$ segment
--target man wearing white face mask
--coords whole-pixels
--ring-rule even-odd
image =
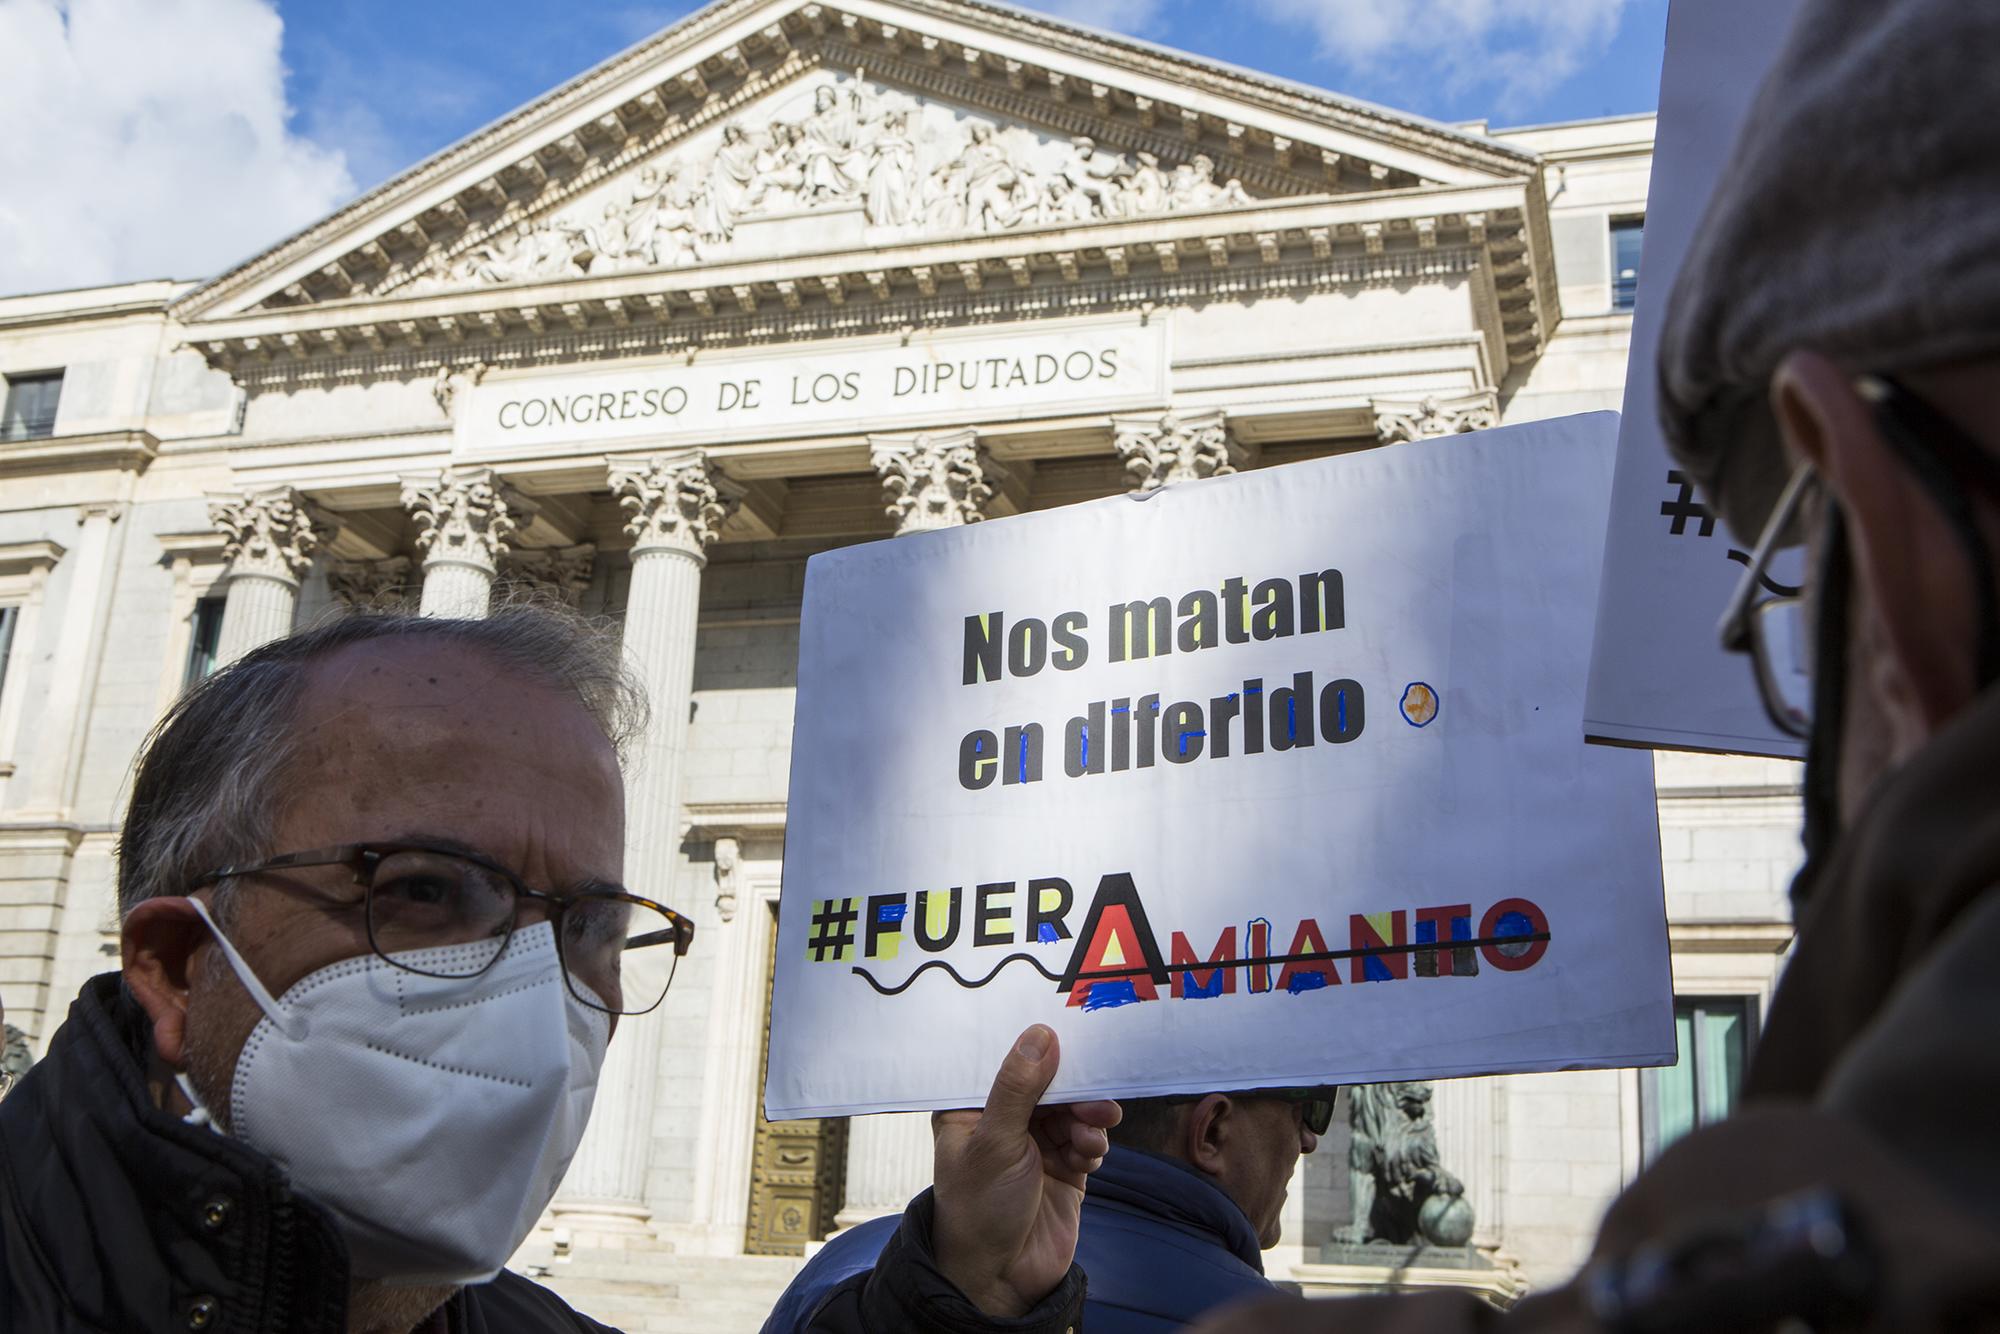
[[[549,1202],[579,1142],[617,1018],[657,1007],[693,926],[667,907],[622,889],[624,829],[618,742],[635,730],[644,704],[603,641],[555,613],[514,609],[477,621],[360,616],[262,647],[188,694],[157,731],[138,769],[120,846],[123,970],[89,982],[41,1062],[0,1109],[0,1331],[303,1331],[327,1334],[468,1334],[603,1330],[547,1291],[501,1268]],[[1084,1176],[1102,1157],[1110,1104],[1036,1108],[1059,1059],[1052,1043],[1027,1041],[1005,1062],[986,1110],[941,1117],[937,1197],[921,1196],[879,1266],[816,1329],[938,1328],[1059,1330],[1073,1322],[1083,1282],[1069,1262]]]

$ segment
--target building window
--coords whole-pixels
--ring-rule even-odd
[[[15,441],[49,437],[53,432],[63,379],[62,371],[43,373],[4,376],[5,394],[4,409],[0,409],[0,440]]]
[[[1617,311],[1632,311],[1636,299],[1644,229],[1644,217],[1612,219],[1610,226],[1613,280],[1612,285],[1612,306]]]
[[[1649,1161],[1691,1130],[1721,1121],[1734,1111],[1751,1047],[1754,1012],[1751,998],[1739,997],[1678,998],[1675,1003],[1675,1023],[1678,1057],[1675,1065],[1644,1071],[1642,1138],[1644,1158]]]
[[[196,602],[191,618],[190,644],[183,688],[192,687],[214,671],[217,665],[217,651],[224,610],[224,597],[204,597]]]
[[[4,688],[14,635],[19,618],[20,608],[16,605],[0,606],[0,688]]]

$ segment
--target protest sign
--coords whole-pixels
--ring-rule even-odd
[[[1600,598],[1584,719],[1588,738],[1663,748],[1801,757],[1804,744],[1778,731],[1763,708],[1748,662],[1718,645],[1717,622],[1749,558],[1747,546],[1736,543],[1669,456],[1658,422],[1656,356],[1666,300],[1758,88],[1788,32],[1797,0],[1745,5],[1717,0],[1675,0],[1670,12],[1653,164]],[[1773,592],[1799,583],[1800,554],[1782,552],[1771,575]]]
[[[1577,734],[1616,419],[1608,412],[1371,450],[826,553],[808,564],[766,1108],[772,1118],[977,1105],[1014,1036],[1036,1020],[1057,1029],[1064,1054],[1052,1099],[1655,1063],[1675,1056],[1650,758],[1583,743]]]

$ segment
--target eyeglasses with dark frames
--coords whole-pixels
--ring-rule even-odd
[[[1810,463],[1799,464],[1767,521],[1717,629],[1724,650],[1750,654],[1762,702],[1773,723],[1786,734],[1802,740],[1810,736],[1812,725],[1812,683],[1803,588],[1780,584],[1770,574],[1774,553],[1794,543],[1787,539],[1806,504],[1819,490],[1820,481]]]
[[[283,855],[251,864],[222,867],[192,882],[191,891],[223,881],[322,866],[344,866],[361,890],[360,898],[338,906],[361,908],[371,951],[393,966],[423,976],[465,979],[483,974],[507,949],[524,903],[543,904],[554,933],[566,986],[584,1005],[617,1015],[644,1014],[659,1006],[694,935],[694,922],[664,905],[620,889],[595,887],[564,895],[530,888],[509,868],[463,848],[410,842],[350,844]],[[456,945],[483,945],[489,948],[457,952],[445,967],[416,967],[406,957],[415,952]],[[640,954],[628,968],[626,955],[670,945],[670,954]]]
[[[1810,463],[1800,463],[1777,502],[1717,629],[1725,650],[1750,653],[1763,703],[1773,722],[1791,737],[1808,738],[1812,729],[1811,647],[1813,638],[1803,590],[1778,583],[1770,574],[1774,553],[1800,542],[1800,518],[1814,499],[1825,507],[1829,547],[1837,547],[1840,518]],[[1944,414],[1887,374],[1862,374],[1854,380],[1856,392],[1867,403],[1883,439],[1931,496],[1968,551],[1979,607],[1978,679],[1989,680],[2000,674],[2000,599],[1986,542],[1973,511],[1970,488],[2000,495],[2000,459]]]

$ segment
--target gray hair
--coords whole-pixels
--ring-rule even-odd
[[[1123,1114],[1119,1124],[1107,1132],[1109,1140],[1115,1145],[1141,1149],[1166,1156],[1179,1157],[1179,1145],[1175,1143],[1181,1131],[1185,1115],[1196,1099],[1168,1097],[1122,1098],[1118,1101]]]
[[[646,725],[645,691],[622,665],[612,632],[562,608],[526,603],[501,607],[482,620],[422,617],[405,610],[358,610],[262,646],[217,672],[183,695],[151,733],[141,752],[118,845],[118,895],[121,914],[152,897],[184,894],[190,884],[217,868],[285,851],[269,847],[283,772],[294,756],[293,722],[313,663],[349,645],[388,638],[470,648],[506,669],[576,698],[622,755]]]

